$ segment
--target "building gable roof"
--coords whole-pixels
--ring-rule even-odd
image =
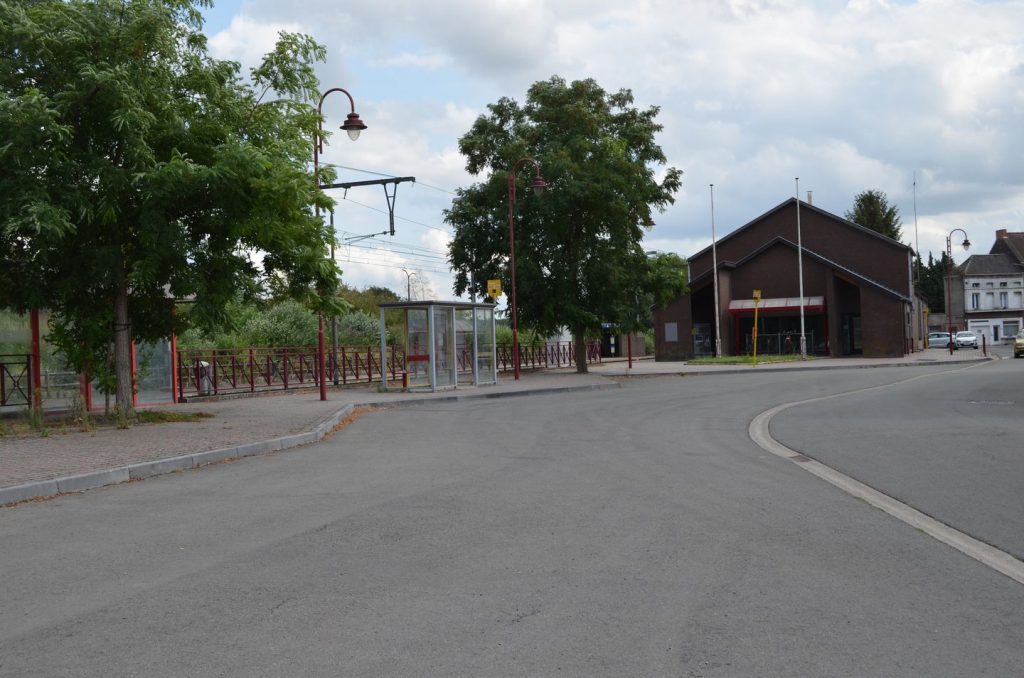
[[[1024,267],[1009,254],[1003,253],[975,255],[970,256],[960,267],[963,275],[1020,275],[1024,271]]]
[[[804,247],[802,248],[803,255],[811,258],[828,267],[841,272],[848,277],[855,279],[888,295],[906,302],[911,302],[910,298],[891,288],[882,284],[813,251]],[[772,247],[779,245],[787,246],[795,251],[798,249],[797,244],[781,236],[776,236],[737,261],[719,261],[719,268],[735,268],[740,267],[756,258]],[[711,271],[709,270],[690,281],[691,285],[711,276]]]
[[[906,250],[912,250],[909,246],[873,230],[857,224],[808,203],[799,201],[800,209],[810,211],[821,215],[832,221],[857,231],[867,236],[878,239],[894,247]],[[783,202],[717,240],[717,244],[728,241],[742,232],[754,226],[771,215],[796,203],[797,199],[793,197]],[[711,249],[710,245],[688,258],[691,261],[708,253]]]
[[[1017,263],[1024,264],[1024,233],[1017,232],[1005,233],[1004,236],[997,239],[990,251],[991,254],[1002,253],[1006,253],[1013,257]]]

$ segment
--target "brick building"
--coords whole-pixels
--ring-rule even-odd
[[[906,245],[801,201],[799,205],[802,246],[805,332],[809,354],[833,356],[860,355],[872,357],[903,356],[921,336],[912,288],[912,249]],[[758,353],[799,352],[800,315],[797,233],[797,200],[793,197],[720,239],[717,244],[720,327],[723,355],[741,355],[751,353],[754,317],[753,290],[762,291],[758,312]],[[681,360],[714,353],[714,308],[712,251],[710,246],[689,259],[691,279],[689,292],[655,314],[655,356],[657,360]]]

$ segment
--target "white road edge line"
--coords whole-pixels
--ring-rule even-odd
[[[770,422],[777,413],[796,406],[896,386],[920,379],[947,373],[941,372],[917,376],[892,383],[788,403],[774,407],[756,416],[751,422],[749,429],[750,438],[762,449],[796,464],[805,470],[851,495],[940,541],[1019,583],[1024,584],[1024,563],[1010,554],[978,540],[943,523],[816,460],[811,459],[783,445],[770,435]],[[978,366],[974,364],[960,369],[968,369]]]

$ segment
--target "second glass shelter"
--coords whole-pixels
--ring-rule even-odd
[[[380,304],[381,362],[383,366],[386,355],[386,319],[396,314],[401,315],[404,341],[406,382],[408,389],[434,391],[460,387],[496,384],[497,378],[494,304],[448,301],[410,301]],[[385,370],[380,382],[384,390],[388,389],[387,375]]]

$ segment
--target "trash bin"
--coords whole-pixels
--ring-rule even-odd
[[[200,396],[207,396],[211,394],[213,389],[212,374],[210,363],[203,361],[198,361],[196,371],[196,380],[197,394]]]

